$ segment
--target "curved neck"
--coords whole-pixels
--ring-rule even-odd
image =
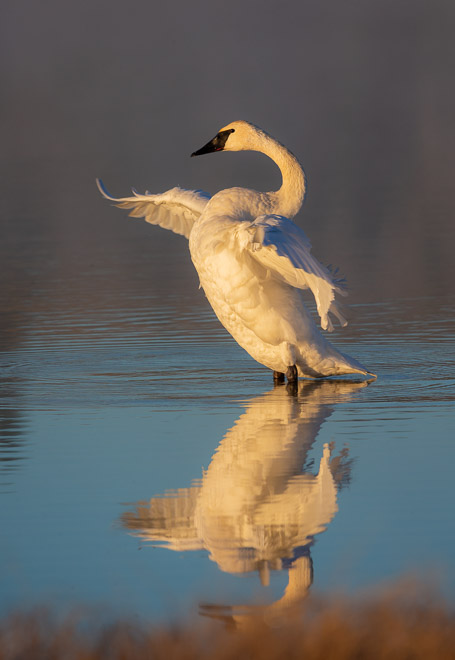
[[[270,194],[275,197],[274,212],[281,215],[291,218],[297,214],[303,203],[306,190],[306,182],[304,172],[296,157],[285,147],[277,141],[267,135],[262,142],[260,150],[272,159],[279,166],[282,176],[282,185],[279,190]]]

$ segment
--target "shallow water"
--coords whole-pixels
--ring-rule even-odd
[[[231,614],[230,607],[267,601],[272,614],[309,589],[356,589],[409,572],[439,581],[450,597],[455,596],[453,493],[455,374],[454,370],[453,301],[446,296],[439,300],[409,299],[353,307],[357,325],[336,333],[332,341],[379,373],[374,382],[324,381],[316,383],[301,381],[298,393],[272,386],[271,373],[250,359],[225,333],[201,296],[195,305],[176,293],[163,304],[158,297],[130,300],[128,309],[108,307],[85,313],[67,300],[64,308],[22,314],[20,343],[2,353],[0,482],[1,496],[2,610],[47,601],[64,609],[78,603],[101,605],[114,613],[167,617],[199,611],[207,615]]]

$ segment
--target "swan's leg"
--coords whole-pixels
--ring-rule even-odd
[[[278,384],[279,383],[283,383],[285,379],[285,374],[281,372],[277,371],[273,371],[273,377],[274,383]]]
[[[289,383],[296,383],[298,379],[298,374],[296,365],[295,364],[288,367],[286,373],[286,377]]]

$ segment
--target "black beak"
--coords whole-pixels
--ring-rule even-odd
[[[223,150],[225,146],[227,140],[229,136],[235,130],[230,128],[229,130],[219,132],[214,138],[201,148],[191,154],[192,157]]]

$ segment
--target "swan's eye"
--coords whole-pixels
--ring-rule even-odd
[[[213,141],[214,150],[217,151],[223,150],[228,139],[230,134],[236,131],[233,129],[227,129],[229,130],[220,131],[215,137]]]

